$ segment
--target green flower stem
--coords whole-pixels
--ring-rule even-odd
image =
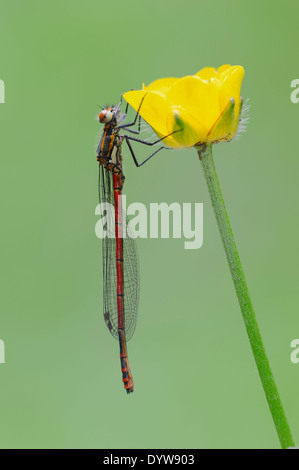
[[[227,258],[239,303],[252,350],[267,400],[276,428],[282,448],[293,447],[294,443],[284,410],[279,395],[265,350],[249,294],[244,274],[226,210],[218,180],[212,154],[212,145],[203,145],[197,148],[199,158],[201,162],[208,188]]]

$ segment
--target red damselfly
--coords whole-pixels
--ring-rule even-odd
[[[132,336],[135,330],[137,317],[139,293],[137,252],[135,242],[128,232],[126,222],[123,218],[122,211],[122,191],[125,178],[123,172],[122,162],[123,158],[121,154],[123,141],[125,141],[137,167],[142,165],[158,152],[167,147],[161,146],[141,163],[137,160],[130,142],[133,141],[152,146],[162,141],[166,136],[153,142],[148,142],[134,136],[118,133],[122,130],[134,134],[140,134],[140,120],[139,111],[146,94],[140,104],[133,122],[126,124],[119,124],[125,119],[128,108],[127,104],[125,115],[120,112],[121,101],[118,106],[107,107],[100,112],[98,121],[104,125],[103,133],[97,149],[97,159],[99,163],[99,195],[100,203],[108,203],[114,207],[114,214],[107,214],[104,230],[113,231],[112,236],[107,236],[103,238],[102,250],[103,254],[103,283],[104,317],[107,326],[112,335],[119,340],[122,379],[127,393],[134,392],[134,384],[128,358],[127,342]],[[139,121],[137,130],[131,128],[137,123],[138,115]]]

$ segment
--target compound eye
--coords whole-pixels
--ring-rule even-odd
[[[113,116],[113,113],[109,110],[105,109],[107,110],[100,111],[102,112],[99,115],[99,121],[102,123],[107,123],[111,121]]]

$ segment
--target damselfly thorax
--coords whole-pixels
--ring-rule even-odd
[[[100,122],[104,122],[112,115],[112,120],[105,124],[102,136],[97,149],[97,158],[99,165],[103,165],[106,170],[117,174],[121,174],[122,180],[124,182],[124,177],[122,167],[122,162],[123,158],[121,154],[122,143],[125,137],[119,135],[119,129],[117,126],[117,116],[118,116],[117,112],[114,118],[115,108],[112,107],[102,111],[99,116]]]

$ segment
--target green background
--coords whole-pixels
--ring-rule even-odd
[[[0,364],[0,448],[245,448],[280,447],[251,352],[197,155],[193,149],[162,153],[138,170],[124,149],[127,202],[204,202],[204,246],[198,250],[184,250],[182,239],[137,239],[141,280],[139,318],[135,336],[128,345],[136,392],[127,397],[121,382],[118,345],[107,330],[102,317],[102,289],[101,242],[95,235],[98,170],[94,152],[102,129],[96,120],[98,104],[117,103],[121,93],[158,78],[191,74],[206,66],[217,66],[226,63],[243,65],[246,71],[241,94],[251,100],[250,120],[247,132],[239,140],[213,148],[216,166],[255,309],[295,442],[299,443],[298,397],[299,366],[290,362],[290,342],[299,336],[298,301],[298,178],[299,162],[297,152],[299,106],[290,102],[290,82],[298,77],[297,27],[299,7],[295,1],[222,1],[175,0],[125,1],[13,1],[0,4],[0,77],[6,84],[6,104],[0,104],[1,206],[1,299],[0,338],[6,342],[6,364]]]

